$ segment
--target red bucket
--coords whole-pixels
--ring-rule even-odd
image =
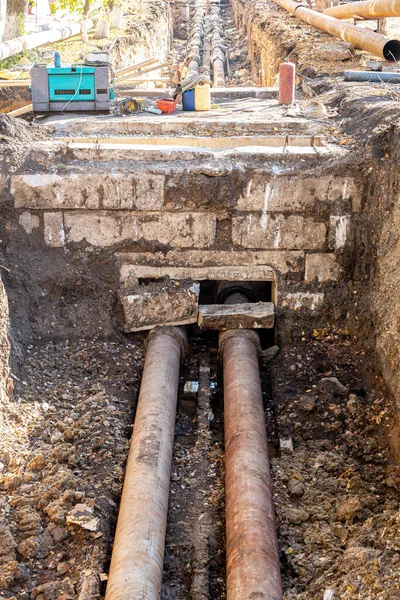
[[[165,98],[157,100],[157,105],[158,109],[162,111],[163,113],[168,114],[172,113],[176,110],[177,102],[178,101]]]

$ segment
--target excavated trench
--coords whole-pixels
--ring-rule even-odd
[[[320,100],[339,117],[309,118],[303,113],[292,114],[277,105],[275,89],[258,90],[257,97],[228,95],[230,82],[273,86],[281,59],[296,59],[309,81],[324,68],[324,61],[292,39],[298,23],[269,2],[250,4],[235,0],[222,9],[230,47],[231,79],[218,100],[221,109],[211,114],[126,118],[101,116],[46,118],[45,127],[18,125],[8,146],[2,182],[2,213],[1,377],[0,599],[89,600],[105,595],[123,481],[138,397],[148,329],[185,323],[190,349],[180,368],[161,600],[218,600],[226,597],[224,382],[218,350],[218,332],[200,329],[197,306],[214,305],[216,282],[260,283],[264,294],[256,299],[275,304],[275,328],[261,331],[260,373],[270,460],[284,600],[361,599],[400,599],[398,432],[397,422],[400,362],[398,338],[399,294],[398,133],[392,96],[382,100],[382,87],[349,88],[334,79],[341,65],[329,63]],[[185,37],[185,12],[174,6],[176,36]],[[332,43],[331,37],[311,32],[310,46]],[[349,61],[361,61],[357,50]]]

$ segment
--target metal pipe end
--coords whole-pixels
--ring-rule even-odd
[[[389,40],[384,46],[383,51],[383,55],[386,60],[390,62],[396,62],[400,61],[400,40]]]
[[[228,340],[235,337],[243,337],[251,341],[256,345],[257,352],[260,357],[262,350],[260,340],[258,333],[254,330],[244,329],[234,329],[232,330],[220,331],[219,336],[219,358],[222,359],[224,351],[225,346]]]
[[[146,348],[150,341],[161,335],[168,335],[177,341],[180,347],[181,351],[181,360],[184,360],[188,352],[189,346],[187,338],[186,329],[184,326],[157,326],[149,332],[149,334],[146,340]]]

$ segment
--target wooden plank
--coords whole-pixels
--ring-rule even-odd
[[[28,104],[30,105],[27,105],[18,109],[16,109],[8,113],[7,112],[8,116],[16,117],[27,113],[32,111],[34,109],[33,108],[32,104]]]
[[[123,81],[122,83],[118,82],[116,83],[116,87],[127,85],[142,83],[157,82],[169,83],[172,80],[168,77],[159,77],[161,78],[141,79],[128,79]]]
[[[117,77],[124,74],[139,70],[145,67],[155,63],[158,62],[158,59],[152,58],[130,66],[126,67],[115,72],[115,76]]]
[[[267,302],[261,302],[257,303],[249,303],[226,305],[199,305],[198,324],[201,329],[221,330],[236,329],[269,329],[274,327],[275,317],[275,308],[273,303]]]
[[[149,67],[145,69],[141,70],[139,74],[142,75],[149,72],[163,68],[170,65],[172,63],[166,62],[165,63],[157,64]],[[124,80],[128,79],[128,76],[126,76],[120,77],[116,76],[115,81],[116,83]]]
[[[0,80],[0,88],[15,87],[27,87],[31,84],[30,80]]]

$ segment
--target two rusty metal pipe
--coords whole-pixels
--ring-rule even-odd
[[[226,528],[227,590],[227,600],[249,600],[256,597],[265,600],[282,600],[282,591],[277,538],[267,442],[259,367],[259,338],[257,332],[250,330],[232,330],[220,333],[220,351],[223,357],[225,446]],[[237,292],[225,300],[226,304],[247,302],[246,294]]]
[[[150,334],[147,349],[139,398],[124,483],[105,600],[160,600],[161,591],[171,467],[179,377],[179,365],[185,349],[186,339],[184,330],[176,327],[161,327]]]
[[[274,0],[274,2],[298,18],[315,27],[347,42],[358,48],[391,62],[396,62],[400,60],[400,40],[391,39],[384,35],[372,32],[358,26],[348,23],[344,23],[340,20],[331,16],[310,9],[300,3],[293,0]]]
[[[340,19],[350,19],[354,18],[371,19],[390,17],[400,17],[400,0],[368,0],[370,1],[353,2],[328,8],[323,11],[324,14]]]

